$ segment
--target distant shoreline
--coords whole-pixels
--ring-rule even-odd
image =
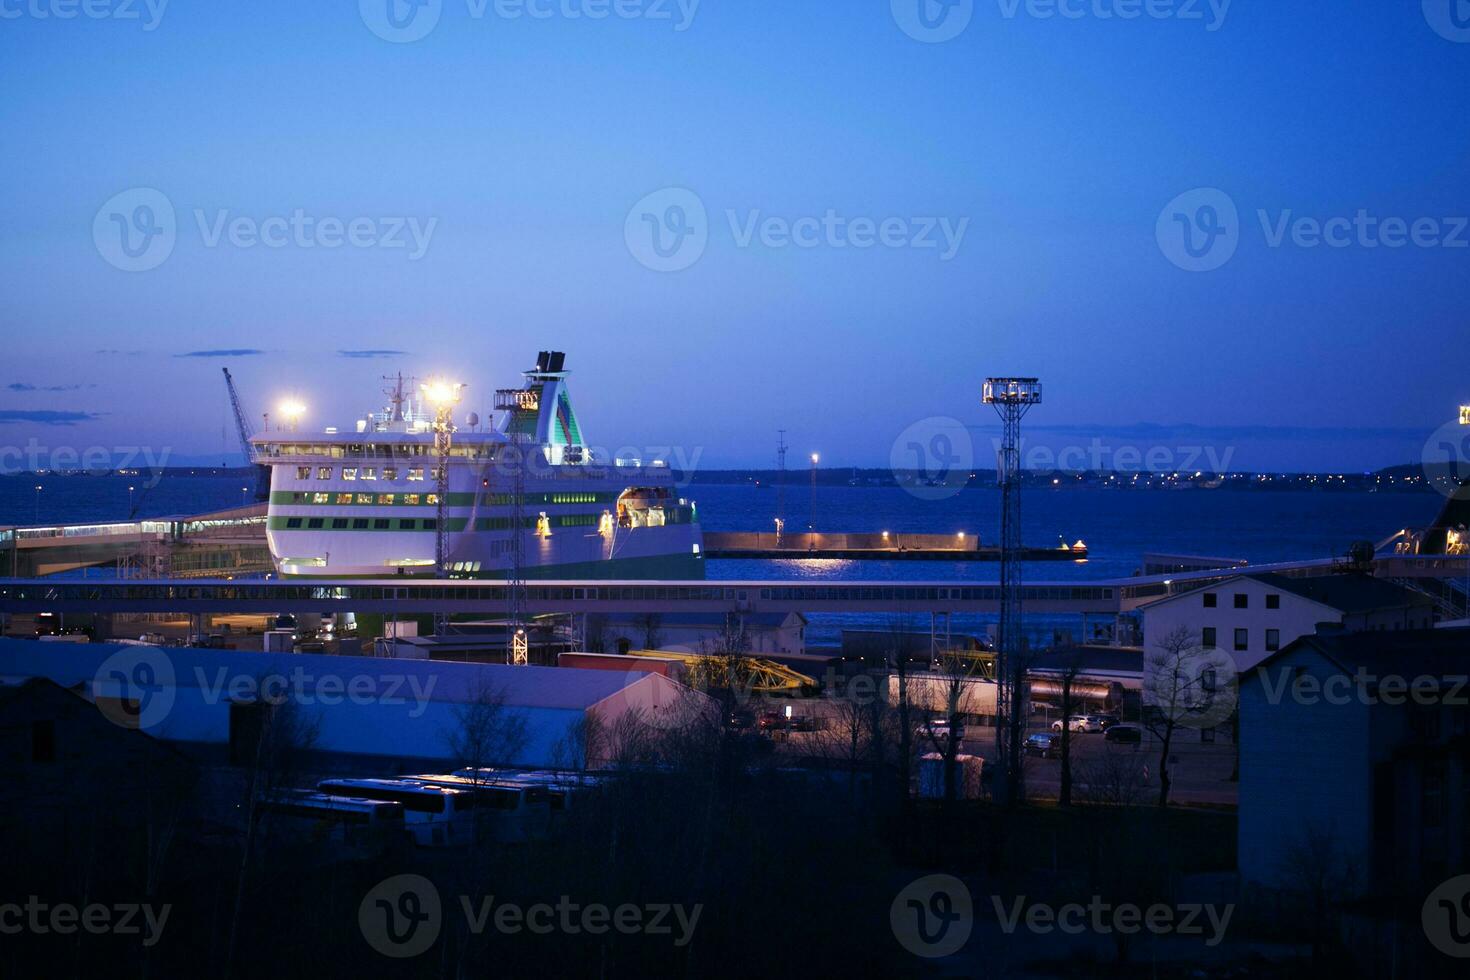
[[[1426,493],[1435,489],[1419,466],[1403,465],[1365,473],[1269,473],[1185,474],[1133,471],[1024,471],[1023,485],[1040,489],[1090,489],[1124,491],[1170,491],[1193,490]],[[965,490],[997,488],[997,475],[995,470],[972,470],[966,479],[959,474],[937,476],[878,468],[832,467],[815,470],[816,483],[823,487],[902,488],[937,499]],[[50,478],[221,478],[253,478],[254,466],[178,466],[153,469],[36,471],[0,474],[0,480],[25,481]],[[722,485],[772,489],[782,482],[789,491],[811,485],[812,469],[789,469],[783,474],[773,469],[743,469],[697,470],[680,478],[685,485]]]

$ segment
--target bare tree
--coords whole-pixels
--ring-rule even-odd
[[[227,941],[224,974],[227,980],[236,958],[240,923],[246,899],[251,868],[257,859],[263,819],[267,804],[287,788],[295,788],[305,757],[319,738],[320,718],[305,718],[290,694],[282,692],[276,699],[263,697],[242,708],[250,713],[254,725],[248,726],[235,748],[244,767],[244,788],[242,806],[245,812],[244,839]],[[274,690],[269,678],[259,678],[255,687],[260,691]]]
[[[646,650],[658,650],[662,642],[662,635],[663,615],[655,612],[642,613],[637,622],[642,634],[643,643],[642,648]]]
[[[1283,875],[1291,890],[1297,892],[1307,903],[1306,913],[1311,923],[1313,965],[1321,967],[1331,932],[1332,903],[1335,898],[1350,892],[1355,876],[1336,835],[1330,827],[1315,823],[1301,830],[1290,842],[1282,859]]]
[[[1082,653],[1074,647],[1063,656],[1061,664],[1061,765],[1058,807],[1069,807],[1072,803],[1073,775],[1071,751],[1072,728],[1070,720],[1076,709],[1076,700],[1074,696],[1075,683],[1082,670]]]
[[[1231,717],[1238,702],[1234,665],[1227,654],[1200,646],[1189,628],[1181,626],[1158,640],[1154,647],[1145,657],[1142,689],[1146,726],[1161,741],[1159,768],[1160,789],[1158,807],[1167,808],[1172,782],[1169,766],[1176,736],[1181,728],[1209,728]]]

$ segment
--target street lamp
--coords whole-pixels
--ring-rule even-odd
[[[435,560],[437,574],[442,577],[445,573],[448,547],[447,524],[448,467],[453,429],[452,412],[461,399],[464,385],[437,379],[432,379],[421,386],[424,396],[436,412],[433,430],[435,437],[435,450],[438,461],[436,473],[436,537]]]
[[[127,487],[128,493],[128,516],[131,520],[133,513],[133,498],[135,487],[131,485]]]
[[[817,483],[817,469],[820,459],[820,453],[814,452],[810,454],[811,468],[811,521],[809,525],[809,530],[811,534],[811,548],[815,550],[815,523],[817,503],[816,489]]]
[[[35,521],[39,524],[39,510],[41,493],[43,489],[42,485],[37,485],[34,487],[35,493]]]
[[[306,411],[306,406],[298,400],[292,399],[287,399],[278,406],[278,411],[281,417],[285,419],[290,431],[297,431],[299,421]]]

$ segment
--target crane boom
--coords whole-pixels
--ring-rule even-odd
[[[255,463],[255,453],[250,441],[252,433],[243,410],[231,375],[228,368],[222,368],[242,448],[247,463]]]

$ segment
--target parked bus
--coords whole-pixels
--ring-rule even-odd
[[[340,796],[306,790],[286,790],[275,794],[261,804],[270,821],[272,831],[287,836],[308,838],[314,841],[329,840],[348,845],[384,848],[403,835],[405,828],[404,809],[400,803],[356,797]]]
[[[431,847],[468,843],[473,840],[473,822],[477,799],[474,794],[462,789],[430,785],[407,779],[364,779],[340,778],[321,780],[316,788],[325,793],[396,803],[402,806],[406,828],[417,845]]]
[[[476,799],[476,806],[490,822],[497,839],[505,841],[523,840],[538,833],[546,825],[551,809],[551,796],[544,787],[456,774],[423,774],[404,778],[426,785],[457,789],[472,793]]]

